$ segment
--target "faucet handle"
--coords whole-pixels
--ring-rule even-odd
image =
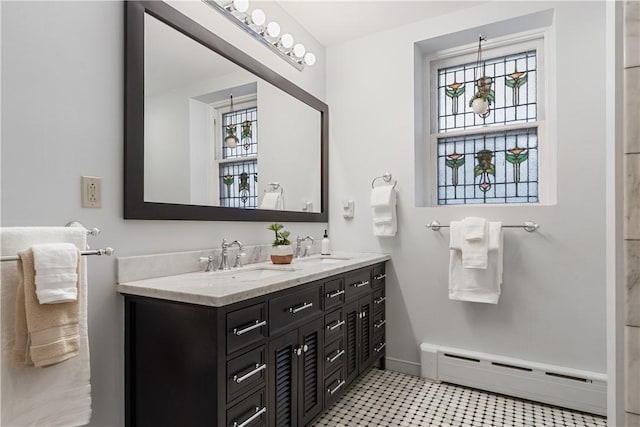
[[[238,252],[236,255],[235,261],[234,268],[242,267],[243,266],[242,257],[243,259],[246,255],[246,253],[244,252],[238,251]]]

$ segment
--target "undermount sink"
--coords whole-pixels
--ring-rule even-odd
[[[316,258],[304,258],[295,260],[295,262],[302,262],[306,264],[335,264],[350,260],[351,258],[346,257],[328,256]]]
[[[226,279],[245,281],[260,280],[276,276],[295,271],[293,267],[264,266],[260,267],[233,270],[226,272],[219,273],[218,275],[222,276]]]

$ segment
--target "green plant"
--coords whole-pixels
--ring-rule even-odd
[[[268,228],[268,230],[274,231],[275,235],[275,239],[272,246],[290,245],[288,238],[290,236],[290,232],[286,231],[280,231],[285,227],[279,223],[272,223]]]

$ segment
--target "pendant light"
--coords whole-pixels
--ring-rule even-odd
[[[228,148],[232,149],[236,147],[238,143],[238,139],[236,135],[236,125],[233,120],[234,118],[233,114],[234,112],[233,100],[233,96],[234,95],[230,94],[230,111],[229,115],[231,116],[231,121],[226,127],[226,133],[225,142]]]
[[[478,43],[477,60],[476,66],[474,70],[474,78],[477,90],[470,102],[469,105],[472,108],[473,112],[484,118],[488,117],[490,113],[490,106],[492,99],[492,92],[491,90],[492,78],[485,75],[485,64],[482,58],[481,45],[485,38],[480,34]]]

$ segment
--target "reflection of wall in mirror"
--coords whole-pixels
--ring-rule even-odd
[[[265,189],[270,190],[268,183],[273,182],[281,183],[284,196],[285,210],[300,211],[305,207],[305,202],[312,202],[314,212],[319,212],[321,204],[320,142],[320,113],[270,84],[260,80],[258,80],[258,100],[260,147],[258,157],[258,163],[260,168],[259,193],[262,199]]]

